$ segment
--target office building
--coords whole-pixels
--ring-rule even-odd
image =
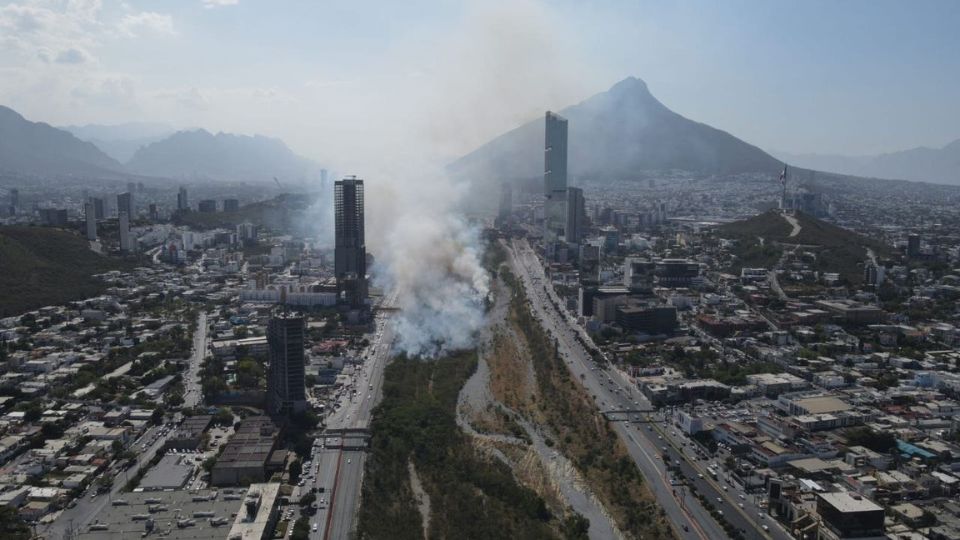
[[[125,213],[131,219],[135,216],[133,204],[133,196],[131,192],[125,192],[127,193],[122,193],[117,196],[117,203],[118,215]]]
[[[283,415],[295,412],[306,410],[305,374],[305,319],[299,315],[283,313],[273,316],[268,323],[267,339],[269,350],[269,363],[267,387],[267,410],[273,415]]]
[[[498,214],[498,219],[500,226],[509,223],[512,213],[513,208],[512,195],[512,186],[508,183],[504,182],[501,185]]]
[[[216,213],[217,207],[216,200],[210,199],[200,200],[198,207],[199,212],[204,213]]]
[[[567,222],[566,218],[567,198],[567,156],[568,124],[566,119],[548,111],[545,118],[544,181],[544,239],[545,243],[555,242],[563,235]]]
[[[68,213],[66,209],[44,208],[40,208],[38,211],[42,224],[47,226],[60,227],[66,227],[68,222]]]
[[[817,538],[834,540],[847,539],[885,539],[884,530],[884,512],[883,508],[858,493],[844,492],[817,493],[817,500],[816,509],[823,523]]]
[[[105,219],[106,213],[105,206],[105,202],[103,198],[97,198],[95,197],[90,199],[94,206],[95,219],[100,220]]]
[[[244,419],[219,456],[211,472],[211,483],[216,486],[243,485],[266,480],[271,472],[278,468],[282,471],[283,463],[280,459],[286,456],[284,450],[276,448],[277,444],[278,431],[269,417],[261,416],[253,416]]]
[[[148,209],[149,219],[153,221],[159,221],[159,214],[157,206],[155,203],[150,203]]]
[[[125,212],[121,212],[119,219],[119,226],[120,248],[121,252],[130,253],[134,251],[133,240],[130,229],[129,217]]]
[[[915,258],[919,256],[921,251],[920,248],[921,244],[920,240],[920,236],[916,234],[910,234],[908,237],[907,249],[907,253],[908,257]]]
[[[338,295],[344,303],[353,309],[363,308],[367,295],[365,237],[364,228],[364,195],[363,180],[352,177],[335,182],[335,274],[337,281]]]
[[[656,262],[655,270],[658,280],[658,285],[665,287],[687,287],[693,284],[699,279],[700,267],[697,262],[683,259],[663,259]]]
[[[235,212],[239,210],[239,201],[236,199],[225,199],[223,202],[223,212]]]
[[[97,223],[94,205],[92,201],[88,200],[84,205],[85,223],[85,228],[86,238],[90,241],[97,241]]]
[[[565,229],[565,235],[567,243],[572,244],[579,244],[585,236],[585,222],[586,218],[585,203],[582,188],[568,187],[567,192],[566,222]]]
[[[9,204],[9,215],[16,215],[19,205],[19,190],[15,188],[11,188],[9,192],[10,199]]]
[[[177,211],[189,211],[190,208],[188,199],[188,195],[186,187],[180,186],[177,197]]]
[[[650,335],[672,334],[678,328],[677,309],[672,306],[638,303],[640,302],[628,302],[615,308],[615,318],[618,325],[625,330],[632,332],[639,332]]]

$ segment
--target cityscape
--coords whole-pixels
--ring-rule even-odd
[[[955,540],[960,534],[960,335],[960,142],[916,147],[956,126],[952,111],[886,132],[873,125],[852,130],[831,97],[806,89],[818,104],[783,128],[766,117],[729,133],[718,119],[742,115],[743,101],[695,91],[700,110],[683,101],[686,45],[730,36],[722,22],[744,18],[738,32],[769,40],[754,26],[780,17],[751,1],[751,14],[696,2],[703,14],[651,6],[571,6],[539,1],[402,8],[389,4],[289,7],[297,16],[234,0],[207,0],[167,6],[104,3],[0,2],[0,72],[21,75],[24,83],[0,84],[0,540],[226,539],[231,540],[426,539]],[[315,109],[281,83],[253,97],[258,113],[225,106],[248,94],[225,86],[250,67],[291,76],[304,48],[283,42],[271,52],[212,67],[194,41],[199,28],[233,41],[236,21],[303,41],[326,16],[344,26],[329,35],[364,43],[411,73],[383,85],[310,79],[309,93],[340,96]],[[929,27],[925,52],[959,49],[952,29],[960,14],[952,3],[797,6],[774,2],[827,41],[848,38],[851,47],[880,47],[858,18],[888,29],[904,18]],[[550,72],[548,58],[577,44],[585,54],[603,40],[639,44],[626,19],[676,24],[676,17],[697,22],[700,39],[678,25],[663,43],[672,63],[568,59],[587,82]],[[197,55],[167,52],[141,60],[158,78],[141,77],[137,92],[114,89],[93,100],[76,86],[64,113],[59,85],[123,68],[154,41]],[[900,64],[898,43],[854,66],[813,46],[764,41],[784,54],[797,46],[817,62],[797,67],[815,85],[827,65],[860,77]],[[445,44],[432,65],[405,64],[406,24]],[[916,65],[914,96],[941,84],[960,89],[947,59]],[[318,56],[343,54],[350,68],[329,59],[330,78],[380,66],[368,57],[316,42]],[[222,88],[166,95],[160,85],[188,78],[222,80]],[[852,116],[858,99],[884,108],[927,107],[891,95],[843,97]],[[756,99],[800,108],[790,87]],[[409,77],[415,89],[437,84],[404,109]],[[833,35],[823,16],[836,17],[846,37]],[[649,80],[623,73],[650,66]],[[359,20],[374,27],[347,39]]]

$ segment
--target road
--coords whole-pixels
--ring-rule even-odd
[[[557,311],[552,302],[559,302],[543,271],[542,265],[526,241],[515,241],[510,250],[512,267],[523,282],[535,314],[545,329],[556,338],[561,353],[573,375],[579,379],[601,410],[652,410],[650,403],[616,370],[607,371],[597,366],[587,352],[574,337],[577,332],[583,338],[583,329],[574,326],[566,315]],[[727,537],[722,528],[698,502],[681,487],[671,485],[671,479],[661,458],[665,442],[657,431],[646,429],[644,423],[613,422],[614,430],[626,444],[629,453],[647,480],[647,484],[675,527],[676,534],[682,538],[722,538]],[[711,501],[719,497],[727,503],[720,503],[729,522],[737,528],[749,532],[748,538],[789,538],[771,527],[771,534],[763,531],[762,526],[738,507],[739,500],[733,500],[721,489],[708,483],[699,483],[695,472],[692,476],[699,492]],[[642,417],[640,413],[633,413],[634,418]],[[688,464],[688,471],[694,470]]]
[[[304,469],[305,483],[296,493],[297,498],[316,488],[323,488],[323,493],[317,493],[318,511],[311,519],[311,540],[348,538],[355,527],[357,512],[359,508],[366,453],[363,449],[328,448],[325,442],[336,443],[334,438],[317,438],[309,470]],[[381,310],[376,316],[374,332],[368,336],[370,344],[364,352],[364,362],[358,366],[349,388],[343,392],[338,408],[326,418],[327,431],[338,429],[368,429],[373,410],[382,395],[383,373],[390,356],[394,339],[393,327],[387,323],[387,314]],[[397,292],[383,300],[383,305],[396,305]]]
[[[197,326],[194,333],[193,351],[189,363],[187,371],[183,378],[184,390],[184,407],[193,407],[202,401],[202,389],[199,378],[199,371],[207,351],[207,334],[208,328],[206,312],[201,311],[198,317]]]

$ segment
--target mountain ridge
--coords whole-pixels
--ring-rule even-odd
[[[569,120],[569,167],[572,175],[602,178],[629,177],[645,170],[684,170],[705,174],[734,174],[752,172],[776,172],[783,164],[759,148],[743,141],[725,131],[689,119],[671,110],[653,96],[645,82],[637,77],[629,77],[616,83],[609,89],[557,112]],[[491,140],[453,162],[449,168],[455,175],[469,177],[529,178],[542,175],[543,131],[542,119],[537,118],[525,123]]]

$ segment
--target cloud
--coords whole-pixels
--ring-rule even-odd
[[[81,49],[75,48],[70,48],[60,52],[55,58],[54,61],[61,64],[81,64],[87,62],[89,59],[89,55]]]
[[[172,15],[145,11],[132,14],[128,14],[123,17],[118,24],[118,29],[121,34],[127,37],[136,37],[144,35],[173,35],[176,33],[174,28]]]
[[[209,9],[213,9],[221,7],[232,6],[239,4],[239,0],[202,0],[204,8]]]

